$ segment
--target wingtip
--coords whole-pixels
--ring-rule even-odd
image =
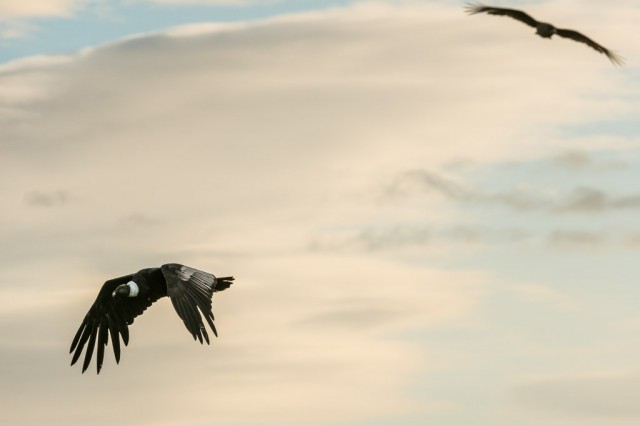
[[[466,2],[464,8],[466,13],[471,15],[480,13],[482,11],[480,10],[483,6],[484,5],[478,2]]]
[[[625,60],[623,57],[613,54],[609,56],[608,56],[610,60],[614,65],[614,66],[623,67],[625,64]]]

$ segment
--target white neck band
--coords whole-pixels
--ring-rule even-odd
[[[134,282],[132,281],[130,281],[126,284],[128,284],[130,291],[128,297],[136,297],[139,293],[139,289],[138,285]]]

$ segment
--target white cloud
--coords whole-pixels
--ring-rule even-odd
[[[13,39],[26,38],[38,28],[33,24],[21,21],[13,21],[9,20],[2,23],[0,23],[0,39],[8,40]]]
[[[22,0],[18,1],[6,0],[0,0],[0,18],[8,19],[38,17],[47,17],[52,16],[57,17],[68,16],[79,7],[79,5],[87,0]]]
[[[581,376],[557,377],[545,379],[533,380],[513,388],[512,393],[514,400],[529,415],[546,424],[567,424],[596,425],[600,424],[619,425],[629,425],[637,423],[640,419],[640,411],[638,407],[637,400],[640,393],[640,376],[635,372],[624,372],[626,373],[590,374]],[[555,423],[548,423],[551,419]]]
[[[547,305],[554,310],[561,312],[574,312],[581,309],[580,303],[569,296],[557,290],[544,285],[534,284],[515,284],[507,287],[509,291],[510,291],[524,300],[529,302]]]
[[[482,297],[482,277],[471,273],[449,273],[421,268],[400,268],[391,262],[304,255],[283,258],[279,256],[219,262],[217,273],[234,272],[238,280],[230,289],[214,296],[214,310],[220,337],[209,347],[194,343],[167,300],[160,300],[132,324],[130,344],[123,351],[121,363],[117,368],[109,352],[103,372],[96,379],[93,365],[84,376],[67,366],[66,348],[70,338],[93,298],[99,284],[95,278],[83,277],[87,285],[79,295],[65,289],[64,280],[49,280],[59,292],[47,291],[40,300],[35,293],[15,290],[1,292],[4,312],[9,313],[13,321],[1,323],[4,368],[25,368],[27,363],[31,371],[24,380],[31,383],[41,372],[52,383],[68,382],[73,400],[85,393],[74,383],[105,381],[101,387],[94,387],[92,399],[112,402],[126,397],[130,402],[95,419],[96,424],[107,424],[124,415],[137,425],[184,420],[193,424],[214,412],[218,422],[265,424],[325,424],[336,420],[349,421],[371,416],[420,411],[426,408],[408,394],[413,375],[443,364],[431,350],[424,350],[414,343],[393,338],[396,332],[436,326],[467,317]],[[61,421],[75,419],[75,411],[67,404],[78,402],[58,400],[54,397],[57,406],[31,412],[27,417],[35,422],[45,414]],[[368,311],[377,316],[376,306],[395,314],[367,324],[353,323],[350,319]],[[16,409],[4,413],[11,417],[23,408],[21,393],[3,392],[2,397]],[[43,367],[12,357],[19,352],[40,354]],[[160,413],[142,410],[151,394],[165,407]],[[51,387],[46,385],[31,394],[31,402],[50,397]],[[161,390],[155,378],[160,375],[173,391]],[[181,403],[169,404],[177,396]],[[23,380],[19,388],[28,387]]]

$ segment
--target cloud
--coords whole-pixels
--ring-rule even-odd
[[[575,300],[569,296],[557,290],[544,285],[536,284],[521,284],[519,285],[509,285],[508,290],[522,299],[529,302],[545,304],[549,306],[554,310],[561,312],[575,312],[581,308],[580,304]]]
[[[418,190],[424,189],[433,190],[454,201],[462,203],[482,205],[498,205],[519,211],[533,211],[548,208],[552,202],[547,198],[524,189],[493,193],[484,193],[479,190],[467,187],[429,171],[423,170],[414,170],[406,173],[397,178],[395,183],[387,190],[388,194],[406,193],[407,189],[402,190],[403,186],[412,187]]]
[[[140,227],[154,224],[154,220],[147,215],[139,213],[134,213],[121,217],[118,221],[119,225],[125,227],[134,229]]]
[[[392,186],[388,190],[391,195],[407,191],[402,189],[404,183],[410,184],[414,181],[438,192],[447,197],[460,201],[466,201],[473,200],[475,197],[473,193],[455,182],[437,174],[426,170],[414,170],[406,172],[403,176],[398,177]]]
[[[36,31],[37,28],[38,27],[30,23],[19,21],[8,21],[0,24],[0,39],[4,39],[6,40],[24,38]]]
[[[638,232],[630,232],[625,235],[625,237],[623,243],[626,246],[634,249],[640,247],[640,233]]]
[[[592,165],[592,160],[588,153],[584,151],[576,150],[572,150],[568,151],[565,151],[552,158],[552,162],[559,167],[563,168],[574,169],[583,169],[588,167]]]
[[[572,149],[563,151],[550,158],[550,165],[566,171],[577,171],[586,172],[603,171],[612,172],[622,170],[629,166],[626,160],[620,159],[613,160],[600,158],[598,154],[583,150],[577,149]]]
[[[408,246],[421,246],[431,243],[433,236],[433,231],[424,225],[396,225],[392,227],[368,227],[344,230],[339,232],[327,232],[320,238],[313,238],[309,244],[310,251],[339,251],[343,249],[361,249],[369,251],[376,251],[378,250],[400,248]]]
[[[482,273],[445,271],[356,255],[337,260],[329,253],[307,252],[308,231],[368,220],[377,202],[367,187],[380,178],[379,165],[389,161],[397,167],[413,154],[400,149],[395,159],[386,156],[391,135],[407,124],[407,115],[423,100],[404,79],[421,73],[412,69],[415,56],[408,52],[393,60],[398,45],[423,31],[424,21],[411,23],[414,15],[399,10],[401,23],[386,27],[386,15],[365,9],[341,11],[343,21],[319,14],[175,36],[164,34],[142,36],[64,57],[25,60],[1,66],[0,85],[12,96],[2,97],[2,117],[3,173],[7,217],[12,218],[0,228],[1,239],[13,249],[0,262],[4,270],[0,288],[12,288],[2,304],[17,303],[3,324],[4,370],[22,392],[34,388],[30,401],[43,409],[27,411],[20,392],[2,393],[12,411],[2,415],[11,421],[20,417],[51,424],[83,422],[89,413],[69,408],[84,404],[108,413],[91,421],[107,425],[125,415],[138,424],[182,421],[187,410],[191,424],[215,414],[218,421],[275,424],[361,420],[370,416],[417,412],[424,406],[408,394],[415,373],[429,370],[422,346],[405,338],[389,339],[406,331],[467,321],[482,298]],[[67,352],[71,337],[104,280],[172,260],[220,274],[236,275],[236,285],[213,301],[220,338],[210,347],[195,346],[167,302],[151,308],[133,324],[131,341],[117,369],[110,357],[99,378],[69,368]],[[148,395],[159,395],[157,402],[170,408],[157,415],[143,414]],[[38,386],[41,376],[49,383],[68,383],[68,400],[57,396],[50,385]],[[117,404],[125,397],[131,402],[116,412],[99,403]],[[86,382],[103,381],[90,397],[86,392]],[[179,405],[161,388],[167,385],[180,395]],[[400,139],[419,147],[410,132]],[[422,120],[415,116],[410,127],[422,128]],[[394,209],[380,208],[378,214],[391,214]],[[155,378],[166,374],[162,387]],[[55,190],[40,190],[43,182]],[[83,202],[70,203],[71,194]],[[275,409],[287,401],[288,410]]]
[[[167,300],[160,300],[132,324],[130,345],[124,349],[120,365],[116,369],[110,347],[103,372],[96,378],[92,369],[83,376],[68,367],[67,346],[83,315],[95,296],[100,281],[88,279],[81,292],[67,291],[61,280],[50,279],[42,299],[17,289],[1,291],[3,303],[14,305],[0,323],[4,350],[2,358],[3,377],[20,382],[16,389],[26,390],[38,383],[40,374],[50,383],[69,382],[67,397],[77,403],[86,392],[84,382],[103,381],[86,402],[132,400],[132,404],[94,420],[99,424],[106,424],[125,414],[138,424],[178,420],[188,409],[190,421],[213,411],[220,422],[248,422],[297,424],[311,412],[319,412],[313,424],[325,424],[338,416],[341,421],[357,420],[364,417],[420,410],[420,404],[406,393],[411,374],[430,368],[422,363],[431,356],[409,341],[390,342],[387,337],[401,331],[433,327],[467,318],[483,297],[482,276],[466,272],[452,273],[422,268],[397,268],[393,263],[370,259],[354,260],[322,255],[303,256],[255,259],[251,262],[226,262],[213,272],[232,272],[239,278],[232,288],[216,295],[213,304],[220,337],[209,346],[194,343]],[[57,398],[51,386],[46,384],[30,393],[31,402],[53,397],[56,406],[33,411],[27,418],[37,420],[46,413],[52,416],[52,423],[83,419],[82,411],[59,409],[71,401]],[[162,387],[156,378],[161,370],[164,384],[170,383],[181,402],[156,414],[142,410],[149,396]],[[1,395],[17,409],[4,413],[11,418],[25,407],[19,393],[14,389]],[[157,393],[161,401],[173,399],[163,390]],[[272,410],[286,400],[289,410]],[[250,402],[252,410],[242,410]]]
[[[640,194],[632,194],[621,196],[611,196],[600,190],[593,188],[584,187],[575,189],[569,197],[569,199],[563,202],[557,207],[557,211],[562,212],[576,213],[587,212],[600,212],[610,210],[623,210],[640,208]]]
[[[418,190],[425,189],[432,190],[456,202],[472,204],[483,204],[487,205],[494,204],[501,205],[516,210],[523,211],[538,210],[544,208],[548,201],[530,192],[522,190],[514,190],[509,192],[495,193],[483,193],[479,190],[468,188],[454,181],[432,172],[424,170],[414,170],[406,173],[397,178],[395,183],[391,185],[387,191],[388,194],[392,195],[400,193],[406,193],[412,189],[406,189],[412,187]]]
[[[513,388],[511,392],[515,402],[532,415],[541,419],[580,419],[587,424],[631,424],[640,420],[640,410],[637,404],[637,398],[640,393],[640,376],[634,372],[626,374],[598,374],[569,377],[558,377],[533,381],[521,384]]]
[[[49,0],[45,1],[35,0],[24,0],[20,1],[0,0],[0,17],[6,19],[38,17],[61,17],[68,16],[80,6],[86,0]]]
[[[588,187],[579,187],[558,195],[553,195],[555,187],[544,191],[536,191],[526,188],[515,189],[499,192],[491,192],[469,187],[430,171],[422,170],[413,170],[402,174],[387,188],[386,195],[390,197],[403,196],[410,196],[416,193],[433,191],[452,201],[464,204],[481,205],[495,205],[505,207],[515,211],[526,212],[541,211],[561,213],[586,213],[633,209],[640,208],[640,194],[610,195],[599,189]]]
[[[31,192],[26,195],[25,200],[27,204],[36,207],[50,207],[64,205],[68,203],[70,199],[69,194],[65,191],[60,190],[56,191],[46,192],[35,191]]]
[[[602,244],[605,240],[604,236],[594,232],[579,230],[555,230],[550,234],[549,239],[551,244],[563,246],[574,246],[593,247]]]
[[[411,393],[422,376],[441,367],[447,351],[423,337],[427,330],[447,336],[450,328],[479,323],[492,267],[436,267],[422,249],[434,238],[481,241],[493,230],[534,232],[525,226],[478,225],[464,220],[468,205],[550,209],[547,198],[509,189],[483,192],[456,176],[419,171],[411,184],[442,197],[435,209],[420,197],[379,200],[386,183],[409,170],[434,170],[463,154],[477,164],[495,164],[514,158],[536,158],[550,146],[562,150],[564,141],[545,139],[557,123],[587,121],[603,115],[600,96],[630,85],[623,79],[611,79],[594,61],[575,76],[576,56],[531,41],[529,54],[521,57],[521,43],[506,39],[487,47],[457,6],[369,4],[235,25],[203,25],[133,37],[66,56],[31,58],[0,66],[0,131],[3,210],[0,238],[12,250],[0,259],[1,310],[12,313],[2,319],[2,368],[5,423],[112,424],[125,417],[137,424],[210,423],[213,413],[220,424],[354,423],[376,416],[421,416],[442,398],[418,397]],[[131,341],[117,369],[110,357],[100,378],[69,368],[67,352],[72,335],[105,279],[173,261],[237,278],[236,285],[213,299],[220,338],[208,348],[193,343],[168,303],[159,303],[134,322]],[[309,250],[309,241],[329,238],[342,231],[369,249],[338,253]],[[34,204],[51,208],[35,208],[24,197],[47,182]],[[83,202],[61,204],[57,187]],[[618,100],[608,115],[628,110],[627,101]],[[375,253],[382,246],[393,247],[393,256]]]
[[[530,232],[520,228],[462,224],[436,225],[424,223],[411,223],[391,226],[361,226],[333,231],[324,231],[321,235],[317,235],[310,239],[308,247],[311,252],[333,252],[337,253],[353,251],[370,252],[403,253],[419,252],[423,255],[443,247],[479,247],[500,244],[517,244],[525,242],[531,237]]]

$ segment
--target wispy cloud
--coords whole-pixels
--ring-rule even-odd
[[[605,237],[600,233],[593,232],[582,230],[554,230],[549,236],[549,240],[551,244],[562,246],[570,246],[593,247],[601,245],[605,241]]]
[[[532,381],[517,386],[512,389],[511,393],[516,403],[540,420],[547,418],[562,418],[572,423],[576,420],[581,420],[583,424],[603,424],[621,425],[632,424],[640,419],[640,409],[636,403],[638,394],[640,394],[640,376],[635,372],[629,372],[625,374],[594,374],[581,376],[557,377]]]
[[[32,206],[39,207],[51,207],[63,205],[67,204],[70,200],[70,196],[68,192],[61,190],[48,192],[34,191],[27,194],[25,198],[26,203]]]
[[[619,196],[615,195],[610,195],[601,190],[593,188],[576,188],[569,196],[566,200],[559,203],[555,208],[558,212],[578,213],[601,212],[611,210],[632,210],[640,208],[640,193]]]
[[[6,19],[37,17],[48,17],[52,16],[57,17],[68,16],[83,3],[87,2],[87,0],[49,0],[45,1],[35,0],[24,0],[20,1],[0,0],[0,17]]]
[[[548,305],[554,310],[562,312],[575,312],[581,308],[579,302],[557,290],[547,286],[538,284],[514,284],[507,287],[509,291],[521,298],[523,300],[533,303],[538,303]]]
[[[490,205],[501,206],[512,210],[524,212],[531,211],[545,211],[551,213],[585,213],[602,212],[616,210],[631,210],[640,208],[640,193],[634,193],[623,195],[611,195],[600,189],[589,187],[580,187],[560,192],[555,187],[537,191],[530,188],[515,188],[511,190],[496,192],[491,192],[467,186],[433,172],[425,170],[414,170],[405,173],[396,179],[394,183],[387,188],[387,195],[394,196],[428,192],[434,192],[452,201],[463,204]]]
[[[597,171],[610,171],[608,172],[619,171],[629,166],[623,159],[611,160],[606,159],[604,160],[596,157],[588,151],[575,149],[572,149],[561,152],[556,155],[551,157],[550,162],[553,166],[562,170],[590,172]]]
[[[461,224],[450,224],[446,225],[421,223],[413,223],[391,226],[361,226],[338,230],[326,230],[311,238],[308,244],[309,251],[330,252],[354,251],[383,252],[389,252],[416,249],[433,249],[437,247],[447,246],[464,247],[510,244],[518,244],[530,240],[532,236],[529,231],[520,228]]]
[[[392,195],[417,191],[433,191],[455,202],[470,204],[489,205],[498,205],[520,211],[532,211],[551,207],[551,200],[545,195],[534,194],[531,190],[521,189],[516,189],[506,192],[486,193],[457,182],[430,171],[424,170],[413,170],[403,174],[390,186],[387,192]]]
[[[34,24],[21,21],[7,21],[0,24],[0,39],[8,40],[15,39],[20,39],[25,38],[32,34],[36,31],[38,27]]]

